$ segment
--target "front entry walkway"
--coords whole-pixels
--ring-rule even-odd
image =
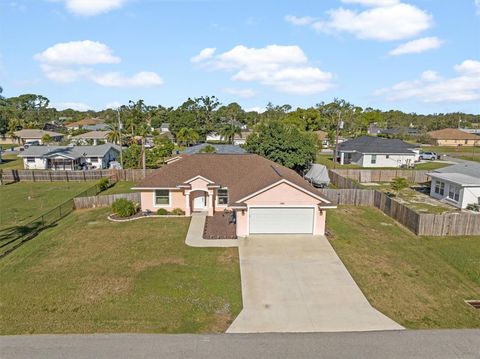
[[[243,309],[227,331],[229,333],[294,332],[317,332],[399,330],[403,328],[371,306],[325,237],[301,236],[259,236],[240,241],[239,249],[241,270]]]

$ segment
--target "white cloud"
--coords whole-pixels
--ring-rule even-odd
[[[266,111],[266,108],[265,107],[261,107],[256,106],[249,108],[245,109],[246,112],[253,112],[262,113]]]
[[[226,93],[236,96],[244,98],[251,98],[255,96],[256,94],[256,92],[252,89],[245,89],[229,88],[225,88],[222,90]]]
[[[476,6],[477,14],[479,14],[480,16],[480,0],[475,0],[474,2],[475,8]]]
[[[113,101],[113,102],[108,103],[105,105],[105,109],[115,109],[119,108],[122,104],[121,103],[117,101]]]
[[[444,78],[434,71],[430,70],[423,72],[419,80],[401,82],[391,87],[377,91],[376,95],[382,96],[391,101],[399,101],[413,99],[428,103],[457,102],[480,101],[480,61],[474,60],[466,60],[453,68],[457,72],[457,76],[450,78]]]
[[[202,50],[201,51],[198,55],[197,55],[191,58],[191,62],[194,63],[198,63],[208,59],[212,58],[216,50],[216,48],[206,48]]]
[[[111,72],[109,73],[92,75],[90,78],[96,83],[103,86],[112,87],[144,87],[159,86],[163,84],[163,81],[159,75],[154,72],[140,72],[130,77],[127,77],[117,72]]]
[[[92,110],[92,107],[84,103],[78,102],[59,102],[57,103],[52,103],[48,106],[51,108],[55,108],[59,110],[71,109],[79,111],[85,111]]]
[[[405,43],[401,45],[389,52],[389,55],[396,56],[405,54],[418,53],[424,52],[433,49],[439,48],[444,42],[436,37],[427,37],[418,39]]]
[[[232,81],[253,82],[258,82],[264,85],[272,87],[278,91],[286,93],[302,95],[309,95],[325,91],[331,88],[333,76],[331,73],[322,71],[318,68],[310,65],[307,57],[299,46],[292,46],[270,45],[263,48],[248,48],[242,45],[238,45],[229,51],[217,55],[199,63],[210,70],[222,70],[234,73],[232,74]]]
[[[382,41],[400,40],[414,37],[432,26],[433,22],[432,16],[426,12],[413,5],[407,4],[397,0],[343,0],[343,3],[350,4],[355,4],[368,7],[367,9],[360,10],[340,8],[332,9],[327,12],[329,19],[316,21],[312,23],[305,22],[303,25],[308,25],[319,31],[327,33],[349,33],[360,39],[372,39]],[[301,23],[300,20],[297,25]]]
[[[365,6],[379,7],[382,6],[389,6],[397,4],[401,1],[398,0],[340,0],[344,3],[351,4],[359,4]]]
[[[104,64],[119,63],[121,59],[112,55],[112,51],[109,47],[102,43],[89,40],[84,40],[82,41],[74,41],[63,43],[59,43],[52,46],[40,53],[35,55],[34,59],[42,63],[53,65],[83,65]]]
[[[129,78],[118,72],[100,72],[94,68],[95,65],[116,64],[121,62],[120,58],[112,55],[113,51],[106,45],[102,43],[89,40],[83,40],[56,44],[38,54],[34,55],[34,59],[40,62],[40,66],[46,77],[53,81],[63,83],[71,83],[82,79],[92,81],[102,86],[117,87],[140,87],[159,86],[163,84],[163,81],[159,75],[154,72],[144,71],[139,72]]]
[[[309,25],[315,21],[315,18],[309,16],[301,17],[297,17],[293,15],[287,15],[284,20],[294,25],[301,26]]]
[[[81,16],[93,16],[108,12],[112,10],[118,9],[123,6],[126,2],[126,0],[59,0],[64,3],[67,10],[73,14]]]

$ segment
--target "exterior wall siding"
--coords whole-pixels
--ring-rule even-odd
[[[416,157],[414,153],[410,155],[388,155],[382,154],[376,154],[376,163],[374,164],[371,163],[372,159],[372,154],[366,154],[362,156],[361,160],[357,162],[360,166],[365,167],[373,168],[384,167],[400,167],[403,165],[414,164]]]

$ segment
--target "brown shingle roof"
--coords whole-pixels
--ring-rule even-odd
[[[185,156],[181,159],[163,167],[157,170],[138,185],[137,188],[173,188],[197,176],[201,176],[229,189],[229,196],[230,204],[235,203],[245,197],[282,180],[286,180],[310,192],[320,196],[318,191],[294,171],[255,154],[194,154],[196,155]]]
[[[470,133],[464,132],[460,130],[451,128],[446,128],[448,129],[443,129],[429,132],[428,134],[432,139],[445,140],[465,140],[469,139],[478,140],[480,141],[480,136],[475,135]]]

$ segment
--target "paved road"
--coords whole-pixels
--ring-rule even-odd
[[[229,333],[311,332],[361,331],[384,330],[399,330],[403,328],[371,306],[325,237],[282,235],[284,236],[253,236],[241,242],[239,248],[242,287],[243,309],[227,331]]]
[[[480,358],[480,330],[465,330],[461,331],[399,331],[348,333],[282,334],[233,334],[211,335],[140,335],[130,334],[110,335],[78,335],[60,336],[48,335],[0,337],[0,358],[56,359],[111,358],[143,358],[182,359],[193,358],[197,359],[236,358],[287,358],[304,359],[308,358],[377,359],[411,359],[421,358],[450,359],[455,358],[476,359]]]

